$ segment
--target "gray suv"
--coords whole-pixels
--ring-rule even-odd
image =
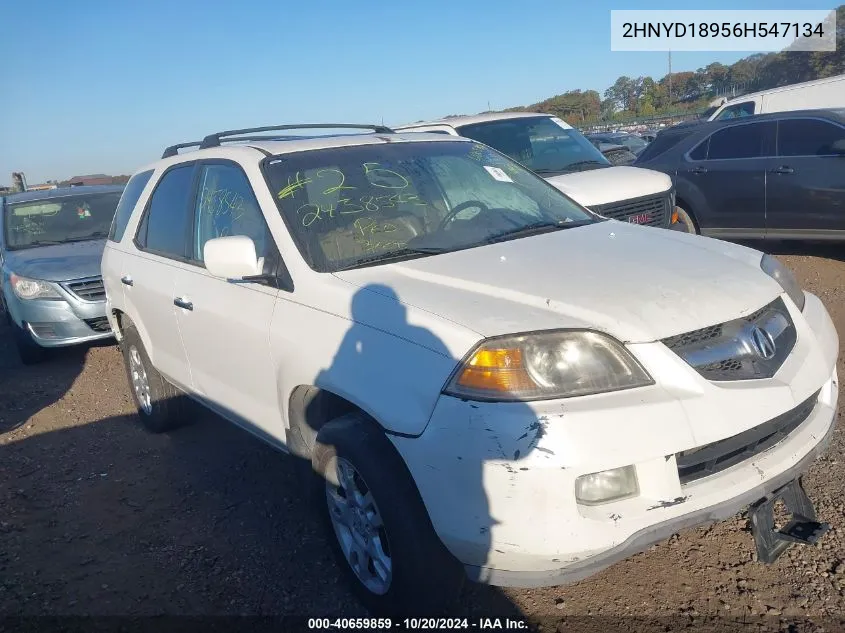
[[[29,365],[42,359],[45,349],[77,344],[112,337],[111,329],[105,314],[105,295],[100,269],[103,248],[124,186],[86,186],[15,194],[0,198],[0,307],[12,329],[15,342],[22,361]]]

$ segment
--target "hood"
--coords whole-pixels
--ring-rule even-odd
[[[486,337],[512,333],[561,328],[589,328],[606,332],[624,342],[649,342],[737,318],[762,307],[782,293],[782,288],[759,268],[761,252],[713,239],[613,221],[604,221],[591,225],[392,264],[338,272],[336,276],[359,287],[377,284],[390,287],[405,305],[433,313]]]
[[[97,240],[76,242],[10,251],[6,253],[5,270],[22,276],[40,280],[60,282],[76,279],[101,275],[100,265],[106,240]]]
[[[585,207],[638,198],[668,191],[672,185],[670,177],[660,172],[629,166],[616,166],[545,178],[549,183]]]

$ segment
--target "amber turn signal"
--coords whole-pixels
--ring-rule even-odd
[[[456,382],[459,386],[469,389],[494,392],[520,392],[537,389],[537,385],[529,376],[523,364],[522,351],[518,348],[482,348],[477,351],[463,369]]]

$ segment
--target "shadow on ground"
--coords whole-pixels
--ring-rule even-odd
[[[23,367],[8,355],[14,353],[6,331],[0,331],[0,508],[0,615],[244,615],[367,616],[350,592],[332,556],[326,535],[318,526],[296,472],[294,458],[284,456],[214,414],[192,408],[193,423],[169,434],[152,435],[144,431],[125,397],[122,412],[102,418],[99,406],[97,374],[91,376],[90,355],[95,353],[100,372],[120,372],[116,381],[129,393],[116,345],[104,350],[85,348],[63,350],[41,365]],[[453,615],[522,618],[519,609],[498,589],[468,584]]]

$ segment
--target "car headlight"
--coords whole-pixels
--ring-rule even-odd
[[[800,285],[789,268],[788,268],[775,258],[769,255],[764,255],[761,260],[760,266],[763,271],[777,282],[802,312],[805,304],[805,295]]]
[[[488,340],[479,344],[455,372],[444,392],[461,398],[481,400],[514,401],[572,397],[621,390],[653,384],[653,380],[631,354],[617,341],[601,333],[589,331],[552,331],[534,334],[511,335]]]
[[[57,291],[50,283],[43,281],[31,279],[12,274],[10,278],[11,285],[14,292],[19,298],[27,300],[34,299],[61,299],[61,295]]]

